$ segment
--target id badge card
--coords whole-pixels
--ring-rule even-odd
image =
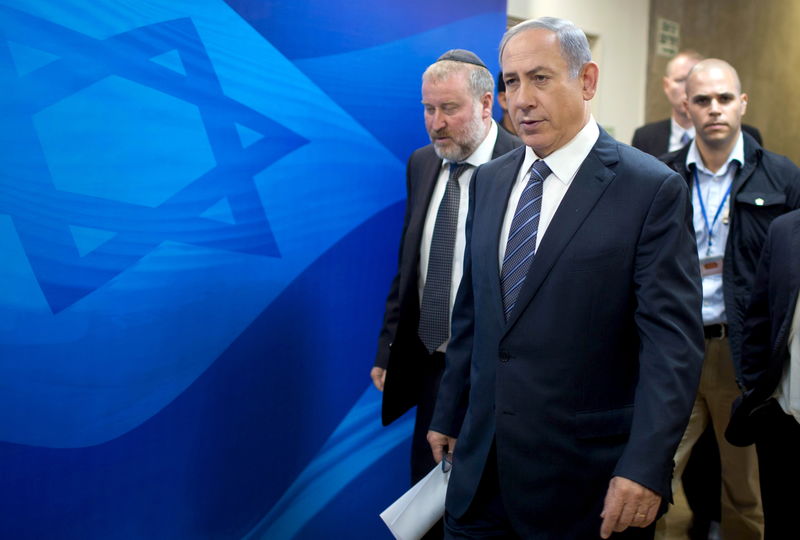
[[[723,255],[718,255],[716,256],[711,256],[700,259],[700,268],[701,276],[704,277],[721,274],[723,270]]]

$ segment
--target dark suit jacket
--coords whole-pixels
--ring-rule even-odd
[[[730,197],[731,216],[723,263],[723,292],[732,359],[737,378],[741,385],[741,348],[744,314],[749,302],[758,262],[769,225],[777,217],[800,206],[800,170],[788,158],[765,150],[751,137],[744,133],[744,165],[736,174],[733,180]],[[686,168],[686,159],[689,149],[688,145],[680,150],[664,155],[661,159],[684,178],[693,190],[693,171]]]
[[[759,264],[750,305],[745,318],[742,351],[742,380],[746,390],[744,397],[737,399],[731,421],[726,431],[726,437],[733,445],[744,446],[754,443],[757,434],[759,409],[772,395],[780,381],[784,365],[789,360],[788,339],[800,287],[800,210],[796,210],[775,219],[770,227],[763,253]]]
[[[473,178],[465,271],[453,315],[453,332],[431,429],[459,438],[447,496],[447,511],[461,517],[470,505],[494,441],[503,501],[516,532],[524,538],[580,539],[598,537],[603,499],[610,480],[615,474],[634,480],[669,498],[673,455],[687,423],[699,379],[703,345],[699,266],[690,219],[692,213],[686,183],[654,158],[617,142],[601,129],[600,137],[577,173],[544,236],[508,322],[504,320],[500,288],[498,242],[509,196],[525,154],[522,147],[479,168]],[[459,405],[468,397],[468,408],[460,430]]]
[[[631,145],[636,148],[656,157],[660,157],[669,151],[669,140],[671,132],[671,119],[664,120],[647,124],[636,129]],[[761,136],[759,130],[755,127],[743,124],[742,129],[756,139],[759,145],[763,145]]]
[[[431,144],[414,151],[410,158],[407,167],[407,200],[398,261],[398,271],[392,282],[386,302],[384,321],[379,336],[375,366],[387,368],[382,407],[382,421],[387,425],[418,404],[420,399],[421,375],[424,371],[419,362],[429,361],[428,355],[417,334],[419,322],[419,295],[418,291],[419,271],[419,251],[425,220],[433,190],[440,172],[442,161],[436,154]],[[492,157],[496,158],[521,145],[521,140],[498,127],[498,133]],[[426,396],[432,401],[436,396]]]

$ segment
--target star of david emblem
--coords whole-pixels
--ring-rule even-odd
[[[309,141],[225,94],[198,32],[190,19],[183,18],[133,29],[101,40],[9,8],[0,8],[0,74],[5,94],[0,100],[5,161],[0,177],[0,212],[10,215],[42,293],[54,314],[66,309],[124,272],[165,241],[267,257],[281,256],[253,178],[276,161]],[[53,161],[52,154],[65,155],[64,147],[81,156],[82,121],[88,118],[94,127],[103,124],[103,114],[108,114],[107,133],[89,133],[97,146],[95,162],[65,159]],[[141,145],[143,167],[122,168],[115,165],[120,153],[134,165]],[[127,134],[121,119],[130,118],[143,132]],[[35,51],[41,60],[21,65],[22,52]],[[171,169],[172,151],[184,159]],[[58,126],[56,137],[42,126]],[[172,132],[160,131],[173,120]],[[157,171],[159,177],[148,177],[146,171]]]

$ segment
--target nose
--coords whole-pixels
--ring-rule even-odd
[[[710,113],[713,114],[720,114],[720,105],[719,101],[715,98],[711,98],[710,109]]]
[[[445,116],[442,111],[437,108],[434,112],[430,114],[430,120],[431,128],[438,131],[446,127],[446,123]]]
[[[512,100],[515,107],[524,111],[525,110],[531,108],[535,108],[538,106],[538,102],[534,85],[526,81],[521,81],[514,95]]]

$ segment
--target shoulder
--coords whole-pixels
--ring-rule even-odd
[[[663,132],[665,130],[669,131],[670,127],[670,119],[665,119],[665,120],[649,123],[639,127],[634,131],[641,136],[645,136]]]
[[[622,173],[641,180],[646,178],[655,181],[662,180],[667,177],[675,175],[675,171],[670,168],[663,162],[649,154],[624,143],[615,140],[603,132],[595,147],[595,151],[599,153],[602,161],[616,169],[618,175]],[[618,163],[613,164],[613,152],[617,153]]]
[[[494,154],[496,156],[502,155],[518,147],[523,146],[523,143],[521,139],[515,135],[508,132],[503,128],[498,127],[497,139],[495,143]]]
[[[788,157],[766,150],[759,146],[757,146],[754,151],[756,163],[758,163],[770,172],[774,171],[780,173],[780,177],[785,179],[788,175],[797,176],[800,172],[800,170]]]
[[[422,147],[415,150],[411,155],[408,161],[409,165],[414,164],[426,163],[435,160],[439,159],[435,152],[434,148],[432,144],[427,145]]]

